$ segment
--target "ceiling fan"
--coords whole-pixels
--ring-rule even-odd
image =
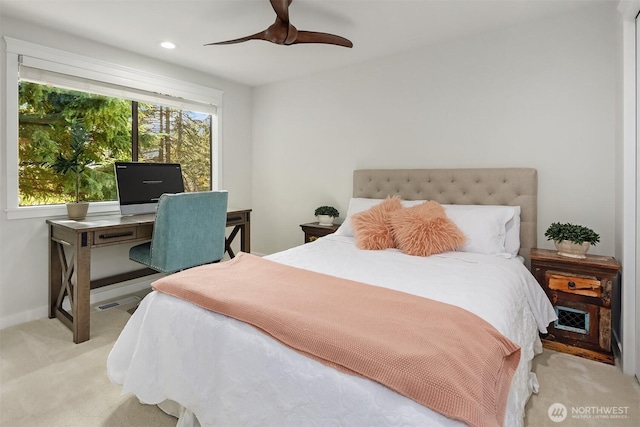
[[[239,43],[251,40],[263,40],[282,45],[288,45],[306,43],[314,43],[338,45],[350,48],[353,46],[352,42],[345,38],[335,35],[326,33],[309,31],[300,31],[289,22],[289,7],[293,0],[269,0],[276,14],[276,19],[274,23],[265,30],[252,35],[236,39],[226,41],[204,44],[207,45],[222,45]]]

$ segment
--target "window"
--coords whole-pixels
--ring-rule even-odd
[[[11,39],[5,38],[7,45],[7,124],[16,123],[17,127],[7,126],[7,176],[9,218],[15,217],[56,215],[57,205],[74,199],[75,179],[71,176],[59,176],[48,166],[60,151],[66,150],[71,142],[70,123],[81,123],[89,135],[86,154],[92,161],[81,182],[81,199],[92,202],[92,212],[117,210],[113,161],[128,160],[147,162],[177,162],[182,164],[186,191],[198,191],[218,188],[220,176],[218,111],[222,93],[213,89],[128,69],[88,58]]]
[[[211,131],[212,115],[154,104],[123,99],[66,89],[49,84],[20,79],[19,86],[18,114],[19,118],[19,206],[62,203],[75,198],[75,178],[71,173],[64,176],[55,173],[48,165],[52,164],[59,152],[68,152],[71,139],[69,122],[81,123],[90,136],[85,155],[91,164],[81,176],[80,196],[83,201],[108,201],[117,199],[113,165],[116,160],[169,163],[182,163],[186,191],[211,190]]]

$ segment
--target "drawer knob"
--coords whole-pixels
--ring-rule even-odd
[[[576,286],[575,282],[571,281],[568,281],[568,285],[569,289],[575,289],[576,287]]]
[[[309,242],[312,242],[318,239],[318,237],[316,236],[310,236],[309,238]]]

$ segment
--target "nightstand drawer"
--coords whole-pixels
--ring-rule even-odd
[[[566,300],[559,300],[554,306],[558,318],[549,328],[550,333],[556,337],[561,337],[569,341],[573,340],[596,344],[599,342],[599,306]]]
[[[333,233],[339,228],[340,224],[335,224],[327,226],[321,225],[316,222],[312,223],[301,224],[300,226],[305,234],[305,243],[313,242],[319,238]]]
[[[572,275],[555,271],[547,271],[545,274],[545,279],[550,290],[555,290],[573,294],[581,295],[598,298],[601,296],[601,283],[597,278],[588,276]]]

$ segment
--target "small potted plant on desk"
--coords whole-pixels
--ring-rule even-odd
[[[90,135],[81,123],[76,122],[72,122],[69,131],[71,139],[68,150],[61,150],[57,155],[54,161],[48,165],[54,172],[64,175],[72,174],[75,179],[74,185],[75,191],[75,201],[66,203],[69,219],[78,220],[84,219],[88,211],[89,203],[84,201],[80,201],[80,182],[88,167],[95,163],[86,152],[87,145],[90,141]]]
[[[333,224],[334,218],[338,218],[339,214],[338,210],[333,207],[329,206],[321,206],[316,208],[314,214],[318,219],[319,225],[325,226],[329,226]]]
[[[576,258],[586,258],[586,254],[592,244],[594,247],[600,240],[600,236],[591,229],[587,227],[579,225],[575,225],[570,223],[552,223],[544,234],[548,240],[553,240],[559,255]]]

